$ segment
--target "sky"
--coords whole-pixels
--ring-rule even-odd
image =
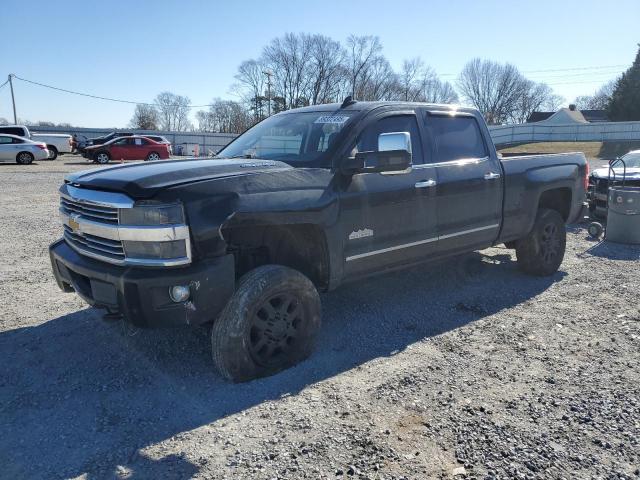
[[[10,73],[26,79],[74,91],[138,102],[150,102],[163,90],[190,97],[192,104],[207,104],[214,98],[236,99],[231,88],[238,65],[245,60],[258,57],[264,45],[287,32],[320,33],[344,42],[349,35],[378,35],[383,45],[383,52],[394,68],[399,70],[403,60],[419,56],[445,80],[453,81],[468,60],[477,57],[515,64],[529,79],[546,82],[569,103],[577,96],[591,94],[601,85],[617,76],[632,64],[640,41],[640,1],[544,0],[521,2],[494,0],[475,1],[455,0],[406,0],[399,2],[373,0],[257,1],[140,0],[136,1],[8,0],[0,18],[3,50],[0,56],[0,85]],[[132,116],[134,105],[120,104],[57,92],[15,79],[14,86],[18,117],[23,120],[62,122],[85,127],[125,127]],[[0,89],[0,118],[13,119],[9,86]]]

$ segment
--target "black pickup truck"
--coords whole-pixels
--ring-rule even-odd
[[[272,374],[309,356],[321,322],[319,293],[368,275],[504,243],[515,250],[521,271],[535,275],[551,275],[560,267],[565,249],[565,224],[578,218],[585,195],[587,166],[582,153],[499,158],[482,117],[475,109],[412,103],[346,101],[342,103],[309,107],[279,113],[258,124],[230,143],[215,158],[170,161],[118,166],[69,175],[59,192],[64,237],[50,246],[51,264],[60,288],[76,292],[92,306],[106,309],[106,317],[123,319],[137,326],[212,324],[213,363],[226,378],[241,381]]]

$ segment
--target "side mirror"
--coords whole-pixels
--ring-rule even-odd
[[[375,173],[394,172],[399,173],[408,171],[411,167],[412,163],[411,143],[410,134],[406,132],[381,133],[378,138],[378,151],[357,152],[354,157],[346,158],[342,165],[342,170],[349,174],[358,173]]]

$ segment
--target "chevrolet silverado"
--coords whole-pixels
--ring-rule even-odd
[[[96,169],[69,175],[59,190],[63,237],[49,247],[53,271],[61,290],[74,291],[93,306],[104,309],[108,318],[121,318],[138,327],[212,324],[212,362],[227,379],[242,381],[272,374],[309,357],[321,322],[319,291],[333,290],[341,284],[378,273],[502,244],[515,250],[519,267],[526,274],[545,276],[555,274],[564,258],[566,225],[579,217],[587,183],[587,164],[582,153],[499,158],[481,114],[475,109],[452,106],[394,102],[357,102],[348,98],[341,104],[318,105],[283,112],[266,119],[232,141],[215,158],[166,161]]]

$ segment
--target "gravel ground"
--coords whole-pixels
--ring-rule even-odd
[[[518,273],[511,250],[495,247],[455,261],[385,275],[323,295],[324,323],[316,354],[300,365],[273,377],[239,385],[227,383],[212,370],[206,330],[129,331],[120,323],[106,323],[73,294],[60,293],[51,275],[46,247],[60,235],[56,190],[66,172],[86,167],[84,160],[69,156],[32,166],[0,165],[2,179],[0,223],[0,293],[4,299],[0,311],[0,478],[236,478],[259,479],[334,478],[407,479],[444,478],[566,478],[640,478],[640,312],[638,306],[640,248],[590,241],[582,226],[570,226],[565,263],[552,278],[531,278]]]

